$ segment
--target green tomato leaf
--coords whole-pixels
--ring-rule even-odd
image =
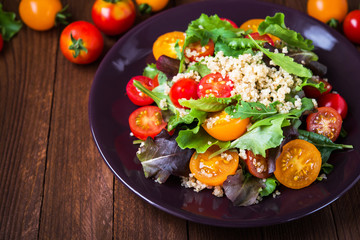
[[[0,32],[2,36],[5,41],[9,41],[17,32],[19,32],[22,26],[22,25],[21,21],[17,20],[15,20],[16,16],[16,14],[12,12],[7,12],[3,11],[1,2],[0,5]]]

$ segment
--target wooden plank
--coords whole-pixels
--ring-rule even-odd
[[[113,213],[113,175],[98,153],[91,135],[88,118],[88,98],[94,75],[100,61],[84,66],[75,65],[66,60],[59,49],[57,53],[56,75],[50,135],[50,142],[49,146],[43,205],[41,217],[39,239],[112,239]],[[73,19],[91,21],[91,10],[92,4],[85,0],[68,1]],[[62,2],[66,4],[67,0]]]
[[[8,43],[6,42],[3,50],[0,55],[0,85],[0,209],[0,239],[36,239],[38,234],[39,222],[43,190],[43,186],[50,117],[53,86],[55,71],[55,60],[56,48],[57,31],[51,31],[40,33],[31,30],[25,27]],[[17,13],[20,0],[14,1],[2,1],[4,10]]]

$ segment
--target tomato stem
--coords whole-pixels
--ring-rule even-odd
[[[75,58],[79,56],[77,55],[79,55],[81,51],[85,51],[86,53],[88,52],[87,48],[83,45],[83,40],[80,38],[76,40],[71,33],[70,35],[72,43],[69,47],[69,50],[74,50],[73,57]]]
[[[65,7],[56,14],[55,21],[55,26],[57,26],[59,24],[67,25],[70,23],[66,20],[72,15],[70,13],[66,13],[67,9],[68,9],[69,5],[66,5]]]
[[[333,18],[332,18],[327,22],[327,26],[328,25],[333,28],[336,29],[337,29],[339,25],[339,21],[337,19]]]
[[[139,7],[139,11],[141,15],[151,14],[152,10],[152,8],[149,4],[145,3],[143,3],[138,6]]]

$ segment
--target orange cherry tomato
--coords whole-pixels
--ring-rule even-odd
[[[338,20],[339,22],[343,21],[348,11],[348,5],[347,0],[308,0],[307,5],[307,13],[311,16],[317,19],[322,22],[327,23],[329,20],[334,19]]]
[[[263,19],[251,19],[249,20],[248,20],[241,25],[240,28],[241,29],[246,30],[244,31],[252,30],[252,33],[254,33],[258,32],[258,28],[260,24],[265,20]],[[280,38],[277,37],[273,35],[269,34],[267,36],[271,38],[273,42],[274,43],[268,42],[272,45],[274,45],[275,42],[280,41]],[[261,40],[263,39],[259,39],[257,40]],[[269,41],[267,40],[265,39],[265,41]],[[256,39],[255,37],[254,39]]]
[[[248,171],[254,176],[262,179],[267,178],[271,176],[271,173],[269,173],[268,163],[268,159],[266,156],[266,158],[261,155],[260,154],[256,155],[251,151],[250,150],[246,150],[247,157],[248,158],[244,159],[247,166]]]
[[[166,7],[169,1],[170,0],[136,0],[136,3],[140,6],[142,4],[147,4],[151,7],[151,11],[154,12],[160,11],[161,10]]]
[[[185,52],[184,53],[186,58],[193,62],[193,61],[197,61],[198,58],[203,57],[210,56],[214,54],[214,44],[213,40],[210,39],[206,45],[202,46],[200,42],[200,41],[192,43],[191,43],[185,48]]]
[[[239,156],[237,151],[233,151],[229,150],[221,154],[211,158],[209,158],[210,155],[219,150],[218,146],[214,145],[208,149],[205,153],[194,153],[190,160],[190,165],[189,163],[190,170],[194,177],[201,182],[210,186],[217,186],[222,184],[226,180],[229,175],[235,174],[239,164]]]
[[[248,34],[255,40],[258,40],[267,41],[270,45],[274,46],[274,43],[271,37],[267,34],[260,35],[258,32],[256,32]],[[245,38],[250,38],[247,36],[245,36]]]
[[[48,30],[55,26],[57,14],[61,11],[63,7],[60,0],[22,0],[19,5],[19,14],[23,22],[29,27],[34,30],[41,31]]]
[[[175,47],[176,42],[178,41],[179,46],[179,50],[182,51],[182,48],[184,44],[185,38],[185,33],[183,32],[176,31],[172,32],[169,32],[164,34],[157,38],[153,45],[153,54],[156,60],[162,55],[165,55],[172,58],[177,58]]]
[[[296,139],[289,142],[283,146],[282,152],[276,161],[276,169],[274,173],[277,180],[282,184],[287,187],[294,189],[300,189],[308,186],[316,180],[319,174],[321,167],[322,162],[321,155],[317,148],[312,144],[304,140]]]
[[[248,124],[250,123],[250,119],[248,118],[243,119],[239,118],[232,118],[224,111],[219,111],[221,112],[210,113],[208,117],[202,126],[208,134],[217,139],[221,141],[230,141],[238,138],[246,132]]]

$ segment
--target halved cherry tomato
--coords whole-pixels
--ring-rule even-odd
[[[164,130],[167,124],[163,119],[162,114],[160,108],[153,106],[146,106],[136,109],[129,117],[129,123],[131,131],[136,137],[142,140],[146,140],[147,137],[151,137],[153,138],[160,133],[163,128]]]
[[[311,16],[317,19],[322,22],[326,23],[330,21],[331,19],[335,19],[341,22],[343,21],[348,11],[348,5],[347,0],[308,0],[307,5],[307,13]]]
[[[354,10],[348,13],[345,18],[343,24],[343,31],[346,37],[351,41],[355,43],[360,44],[360,10],[356,9],[358,10]]]
[[[266,41],[273,46],[274,46],[274,43],[270,36],[266,34],[262,35],[261,35],[257,32],[252,33],[248,34],[255,40],[259,40]],[[250,38],[247,36],[245,36],[245,38]]]
[[[250,19],[243,23],[239,28],[244,30],[246,31],[251,30],[252,32],[253,33],[258,32],[258,28],[260,24],[265,20],[263,19]],[[273,41],[273,43],[281,40],[277,37],[273,35],[269,34],[268,35]],[[261,40],[260,38],[259,40]]]
[[[205,153],[194,153],[190,160],[190,165],[189,163],[190,170],[194,177],[201,182],[210,186],[217,186],[222,184],[226,180],[229,175],[235,174],[239,164],[239,156],[237,151],[226,151],[220,155],[210,158],[209,157],[211,154],[219,150],[218,146],[214,145],[209,148]]]
[[[221,141],[230,141],[238,138],[246,132],[248,124],[250,123],[250,119],[248,118],[243,119],[239,118],[231,118],[224,110],[219,112],[209,113],[209,114],[206,120],[202,125],[206,132],[213,137]]]
[[[188,78],[182,78],[184,79],[180,79],[174,83],[170,90],[169,95],[170,98],[172,102],[176,107],[181,108],[185,108],[185,107],[179,104],[179,99],[198,99],[197,91],[198,85],[198,84],[195,80]]]
[[[130,100],[136,105],[143,106],[148,105],[154,102],[152,98],[142,92],[137,88],[133,85],[134,81],[138,81],[145,87],[150,90],[152,90],[156,85],[155,81],[152,79],[148,77],[144,76],[136,76],[132,78],[131,78],[126,87],[126,92]]]
[[[330,93],[320,97],[317,101],[319,106],[322,107],[330,107],[334,109],[341,115],[342,119],[345,119],[346,115],[347,117],[348,108],[347,104],[343,97],[336,93]]]
[[[254,155],[254,154],[252,151],[248,150],[246,150],[247,157],[248,158],[244,159],[247,166],[247,168],[252,175],[259,178],[267,178],[271,176],[271,173],[269,173],[268,168],[268,159],[259,154],[258,155]]]
[[[279,182],[287,187],[294,189],[300,189],[308,186],[316,180],[319,174],[321,167],[322,162],[321,155],[317,148],[312,144],[304,140],[296,139],[291,141],[284,145],[282,151],[280,155],[276,161],[276,169],[274,173],[276,178]]]
[[[154,42],[152,50],[153,50],[153,54],[156,60],[162,55],[165,55],[172,58],[177,58],[175,47],[176,42],[178,41],[179,46],[179,50],[182,51],[182,49],[185,39],[185,33],[183,32],[176,31],[172,32],[169,32],[164,34],[157,38],[158,39]]]
[[[96,0],[92,7],[91,15],[94,23],[97,28],[104,33],[111,36],[116,35],[123,33],[129,29],[133,25],[135,20],[136,14],[135,6],[131,0],[119,0],[115,1],[101,0]]]
[[[186,58],[193,62],[193,61],[197,61],[198,58],[203,57],[210,56],[214,54],[214,44],[213,40],[210,39],[206,45],[204,46],[201,45],[200,41],[192,43],[191,43],[185,48],[185,52],[184,53]]]
[[[238,28],[237,24],[233,21],[229,19],[225,18],[220,18],[221,20],[229,22],[234,28]]]
[[[213,97],[224,98],[229,97],[231,96],[231,92],[234,88],[234,84],[232,80],[227,76],[223,77],[221,73],[212,73],[205,76],[201,79],[199,84],[198,87],[198,95],[200,98],[204,97],[215,96]]]
[[[58,22],[62,23],[66,17],[67,14],[61,12],[63,8],[60,0],[22,0],[19,5],[19,14],[23,22],[29,27],[34,30],[41,31],[48,30],[55,26]]]
[[[94,61],[101,55],[104,45],[104,41],[101,32],[92,24],[88,22],[84,21],[75,21],[67,26],[62,32],[60,38],[60,48],[65,57],[70,61],[74,63],[81,64],[86,64],[90,63]]]
[[[317,133],[327,137],[331,140],[334,141],[337,139],[340,133],[342,124],[342,119],[339,113],[334,109],[330,107],[319,107],[317,112],[315,113],[310,114],[307,118],[307,129],[308,131]]]
[[[320,78],[316,81],[318,82],[322,82],[324,83],[324,87],[326,91],[322,93],[316,88],[311,86],[307,86],[303,87],[303,89],[305,93],[306,97],[310,98],[314,98],[316,99],[328,93],[332,90],[332,86],[329,82],[324,80],[325,79]]]

